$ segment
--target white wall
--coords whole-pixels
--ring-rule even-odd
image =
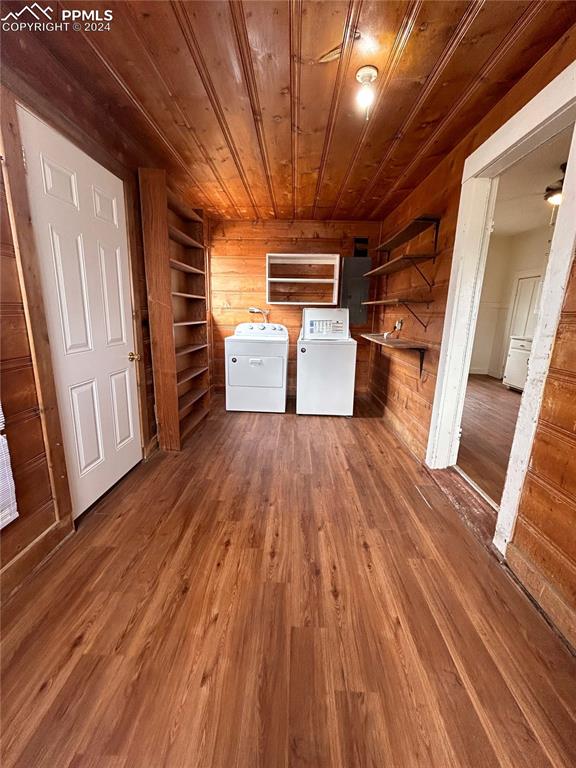
[[[546,267],[552,234],[551,227],[542,227],[512,236],[492,235],[490,242],[473,349],[470,372],[485,374],[498,378],[502,377],[504,362],[508,350],[510,315],[517,280],[519,273],[531,271],[544,275]]]

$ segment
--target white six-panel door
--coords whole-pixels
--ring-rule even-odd
[[[131,294],[123,182],[24,108],[17,107],[27,171],[27,186],[40,265],[41,279],[74,513],[76,518],[141,459],[142,453],[135,363],[128,358],[134,347]]]

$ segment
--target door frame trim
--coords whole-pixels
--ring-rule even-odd
[[[576,122],[576,61],[564,70],[465,160],[445,319],[426,459],[429,468],[444,468],[455,464],[459,446],[461,421],[494,205],[499,174],[555,135]],[[521,404],[497,521],[494,545],[505,556],[508,543],[512,537],[533,442],[554,340],[576,245],[576,220],[571,220],[571,213],[576,207],[576,129],[573,134],[564,188],[565,198],[559,210],[541,296],[542,311],[534,335],[528,377]]]

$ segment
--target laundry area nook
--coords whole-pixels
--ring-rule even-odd
[[[576,765],[576,5],[568,0],[130,0],[50,3],[3,0],[0,7],[0,766],[8,768],[571,768]]]

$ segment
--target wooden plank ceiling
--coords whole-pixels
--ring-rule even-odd
[[[103,104],[103,110],[136,139],[154,150],[188,200],[218,218],[383,219],[576,20],[576,2],[476,2],[396,1],[268,0],[167,2],[113,2],[114,19],[110,33],[43,33],[40,42]],[[376,101],[371,120],[365,121],[355,104],[357,67],[374,63],[379,69]],[[341,44],[342,52],[336,60],[321,64],[320,57]],[[3,35],[9,60],[15,36]],[[58,5],[79,7],[79,2]]]

